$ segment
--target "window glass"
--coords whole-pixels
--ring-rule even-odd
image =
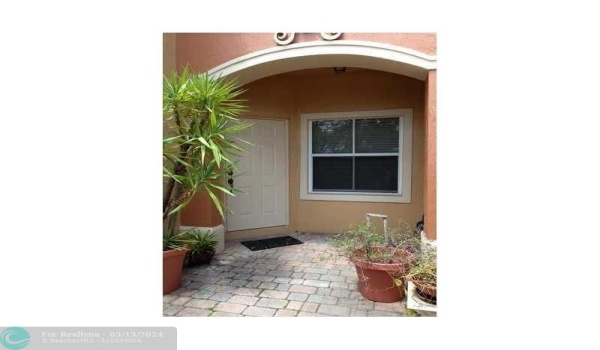
[[[355,151],[357,153],[395,153],[399,151],[399,118],[374,118],[372,119],[356,119],[355,122],[356,123],[355,128],[356,132]]]
[[[313,190],[317,191],[320,190],[352,190],[352,157],[313,157]]]
[[[398,188],[398,156],[368,157],[355,157],[355,190],[366,192],[372,191],[391,192],[397,192]]]
[[[318,154],[347,153],[352,153],[352,119],[327,119],[329,120],[313,121],[312,124],[312,154]]]

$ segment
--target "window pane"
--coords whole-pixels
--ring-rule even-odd
[[[352,190],[352,157],[313,157],[313,190]]]
[[[375,119],[356,119],[356,142],[355,140],[356,153],[374,153],[397,152],[399,151],[399,118],[377,118]]]
[[[314,121],[312,123],[312,154],[318,154],[345,153],[352,153],[352,120],[346,119],[328,119],[330,120]]]
[[[383,157],[355,157],[355,189],[358,191],[368,191],[397,192],[398,188],[398,156],[385,156]]]

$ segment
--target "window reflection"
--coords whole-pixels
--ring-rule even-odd
[[[313,121],[312,124],[312,150],[313,154],[349,153],[352,153],[352,119],[327,119],[329,120]]]

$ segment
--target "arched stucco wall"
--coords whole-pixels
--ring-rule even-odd
[[[163,33],[163,74],[168,74],[176,69],[176,33]]]
[[[178,33],[176,37],[176,45],[177,67],[179,69],[188,64],[192,70],[200,72],[207,71],[219,65],[244,55],[278,46],[273,39],[274,33]],[[436,34],[432,33],[343,33],[337,41],[349,40],[374,42],[394,45],[407,48],[431,55],[436,55]],[[323,41],[319,33],[296,33],[294,43],[298,43],[314,41]]]

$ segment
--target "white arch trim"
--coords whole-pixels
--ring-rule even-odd
[[[361,41],[339,40],[341,41],[315,41],[275,47],[255,52],[233,59],[214,68],[209,71],[211,75],[236,77],[242,85],[264,77],[296,70],[325,67],[344,66],[381,70],[409,76],[421,80],[425,80],[428,71],[436,69],[437,60],[436,56],[429,55],[418,51],[398,46],[366,41]]]

